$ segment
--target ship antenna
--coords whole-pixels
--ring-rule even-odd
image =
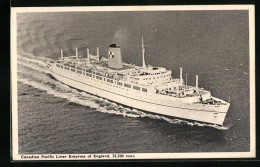
[[[145,57],[144,56],[145,50],[144,46],[143,37],[142,38],[142,53],[143,63],[142,67],[145,68],[146,68],[145,61]]]

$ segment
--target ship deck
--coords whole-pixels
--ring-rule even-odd
[[[198,91],[193,91],[196,90],[191,88],[193,87],[191,87],[185,90],[184,91],[186,95],[184,96],[186,97],[190,97],[201,96],[205,95],[209,93],[210,92],[202,89],[199,89],[199,93]],[[178,92],[179,91],[174,90],[176,91],[167,91],[164,93],[159,93],[161,94],[171,96],[177,96]]]

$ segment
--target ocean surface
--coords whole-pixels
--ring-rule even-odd
[[[198,152],[242,152],[249,151],[250,144],[249,76],[249,46],[248,11],[177,11],[159,12],[86,12],[40,13],[21,13],[17,15],[18,103],[18,122],[19,154],[46,153],[60,154],[65,153],[163,153]],[[142,61],[140,42],[144,36],[146,47],[146,64],[165,67],[172,70],[172,77],[179,77],[179,66],[184,68],[184,76],[188,74],[188,85],[195,85],[195,75],[199,74],[199,86],[211,91],[213,96],[226,100],[230,97],[231,105],[226,117],[223,127],[161,116],[130,108],[90,94],[72,88],[56,80],[48,74],[44,64],[45,59],[57,60],[60,55],[60,49],[64,50],[64,56],[75,54],[75,47],[79,48],[79,54],[85,56],[89,47],[91,53],[95,53],[98,45],[101,56],[107,56],[108,47],[112,42],[120,45],[124,62],[141,65]]]

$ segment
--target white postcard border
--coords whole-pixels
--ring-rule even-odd
[[[196,6],[188,5],[181,5],[179,6],[112,6],[74,7],[12,7],[11,10],[11,50],[11,104],[12,126],[12,144],[11,142],[12,149],[11,154],[13,160],[109,160],[118,159],[122,160],[133,159],[180,159],[215,158],[252,158],[256,157],[255,112],[255,9],[254,5],[194,5]],[[76,12],[83,11],[87,12],[100,11],[187,11],[190,10],[249,10],[249,36],[250,80],[250,152],[207,152],[199,153],[201,152],[183,153],[113,153],[91,154],[18,154],[18,121],[17,76],[17,17],[17,13],[40,12]],[[75,158],[69,158],[70,156]]]

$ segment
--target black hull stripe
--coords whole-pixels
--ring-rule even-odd
[[[87,84],[80,81],[75,80],[65,76],[52,71],[54,73],[65,78],[72,80],[76,82],[82,83],[82,84],[90,86],[95,88],[98,89],[111,93],[124,97],[139,101],[146,102],[144,103],[149,103],[151,104],[164,106],[169,107],[175,108],[184,109],[195,111],[201,111],[208,112],[223,113],[227,113],[225,112],[211,111],[205,110],[201,110],[186,108],[180,107],[176,107],[160,104],[154,103],[141,100],[133,98],[119,94],[118,94],[114,92],[109,91],[104,89],[99,88],[92,85]]]

